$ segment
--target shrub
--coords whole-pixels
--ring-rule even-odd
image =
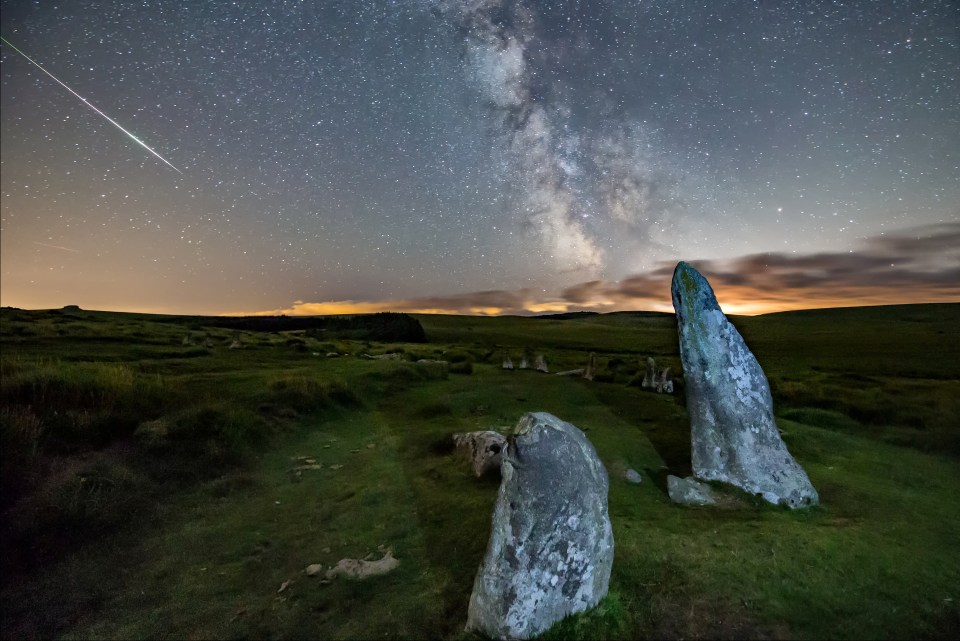
[[[141,423],[137,428],[134,434],[137,441],[149,449],[155,449],[165,447],[169,442],[170,427],[167,421],[161,419]]]
[[[39,497],[39,512],[46,514],[43,520],[75,529],[99,529],[117,525],[127,519],[131,511],[141,499],[138,491],[144,480],[123,464],[101,458],[64,477],[55,480],[41,491]]]
[[[19,405],[0,408],[0,439],[5,453],[10,449],[26,453],[33,458],[38,452],[44,429],[43,423],[30,406]]]
[[[140,374],[127,365],[107,363],[39,361],[34,364],[5,364],[0,390],[0,398],[5,406],[27,406],[44,425],[44,446],[56,449],[71,449],[101,446],[116,438],[129,434],[145,417],[157,415],[168,399],[168,389],[160,377]]]

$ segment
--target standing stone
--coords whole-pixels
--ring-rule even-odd
[[[680,348],[691,427],[692,467],[696,478],[730,483],[775,504],[784,504],[792,508],[815,505],[819,502],[818,495],[801,466],[791,456],[781,438],[774,419],[769,384],[759,364],[736,329],[724,315],[707,280],[686,262],[679,262],[673,275],[672,296],[678,322]]]
[[[485,430],[465,433],[457,433],[452,436],[458,453],[470,463],[476,477],[479,478],[492,469],[500,469],[502,452],[506,445],[506,437],[495,431]]]
[[[656,387],[657,393],[673,393],[673,385],[672,380],[670,377],[670,368],[668,367],[663,370],[657,380]]]
[[[512,361],[509,356],[510,355],[505,355],[503,360],[502,369],[513,370],[514,366]]]
[[[191,338],[188,333],[183,339],[181,343],[182,346],[190,346],[193,344]]]
[[[608,512],[608,474],[589,441],[578,428],[546,412],[524,414],[509,440],[501,467],[502,480],[492,520],[492,530],[487,550],[478,572],[470,600],[466,628],[499,639],[526,639],[538,635],[565,617],[592,608],[606,595],[613,561],[614,544]]]
[[[528,355],[526,351],[524,351],[521,357],[521,361],[518,369],[529,369],[529,364]]]
[[[651,357],[646,358],[646,369],[644,377],[641,384],[641,388],[653,388],[656,384],[656,365],[655,360]]]
[[[545,358],[542,354],[537,354],[535,361],[535,369],[540,372],[549,373]]]
[[[596,361],[596,357],[594,352],[591,352],[589,358],[587,366],[583,373],[583,378],[589,380],[593,380],[595,375]]]

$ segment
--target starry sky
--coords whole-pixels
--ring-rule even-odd
[[[670,309],[669,278],[678,259],[695,263],[711,281],[725,310],[743,314],[806,307],[960,300],[960,5],[954,0],[817,1],[727,0],[377,0],[152,2],[3,0],[2,5],[0,192],[0,303],[25,308],[63,307],[171,313],[336,313],[393,310],[482,314],[615,309]]]

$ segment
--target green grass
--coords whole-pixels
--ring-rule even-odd
[[[665,493],[666,473],[689,474],[689,426],[683,400],[626,386],[647,356],[679,369],[675,330],[669,317],[619,314],[563,320],[419,316],[430,342],[416,345],[304,339],[307,352],[291,346],[289,334],[242,334],[243,350],[227,350],[234,333],[193,327],[196,337],[213,336],[214,348],[183,346],[184,328],[143,315],[0,311],[0,384],[4,498],[1,626],[4,638],[473,638],[463,632],[473,579],[485,549],[498,479],[477,479],[452,452],[452,433],[480,429],[508,430],[527,411],[548,411],[584,429],[611,475],[609,503],[616,545],[610,593],[595,610],[558,623],[543,638],[949,638],[960,634],[960,454],[955,447],[960,426],[960,345],[944,331],[960,323],[960,306],[912,306],[908,309],[820,311],[735,320],[770,377],[784,440],[820,492],[821,507],[797,513],[747,500],[738,508],[680,508]],[[395,572],[361,582],[321,581],[302,572],[307,565],[380,554],[388,546],[402,563]],[[522,349],[545,354],[552,371],[583,367],[591,350],[610,383],[499,369],[503,351],[518,362]],[[644,483],[634,486],[621,479],[627,467],[641,471]],[[401,353],[405,360],[380,362],[359,354]],[[320,470],[295,470],[304,457],[324,465]],[[450,368],[409,362],[422,358],[448,360]]]

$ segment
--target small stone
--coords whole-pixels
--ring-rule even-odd
[[[315,576],[319,574],[323,571],[323,564],[311,564],[305,569],[305,573],[309,576]],[[329,552],[329,549],[325,550]]]
[[[703,483],[692,477],[684,479],[669,474],[667,478],[668,484],[668,492],[671,500],[676,503],[683,505],[705,506],[710,505],[716,505],[717,502],[712,489],[707,484]]]
[[[651,357],[646,358],[646,365],[645,374],[641,384],[641,388],[654,388],[656,384],[656,365],[655,360]]]
[[[503,450],[507,443],[506,438],[500,433],[490,430],[454,434],[453,438],[458,454],[463,458],[469,461],[476,477],[479,478],[489,471],[500,468]]]
[[[592,381],[594,379],[596,366],[596,356],[594,352],[591,352],[589,356],[588,363],[582,375],[584,379]]]
[[[343,465],[341,464],[334,464],[330,466],[331,471],[332,470],[335,471],[339,470],[343,468]]]
[[[624,473],[624,479],[628,482],[634,484],[640,484],[642,481],[642,477],[636,470],[632,469],[627,469]]]
[[[542,354],[537,355],[535,362],[535,370],[545,373],[549,373],[545,358]]]
[[[400,562],[393,555],[391,550],[387,550],[383,558],[377,561],[362,560],[346,558],[341,560],[332,568],[326,572],[326,578],[331,580],[338,577],[343,577],[351,579],[364,579],[372,576],[381,575],[389,572],[397,568]]]

